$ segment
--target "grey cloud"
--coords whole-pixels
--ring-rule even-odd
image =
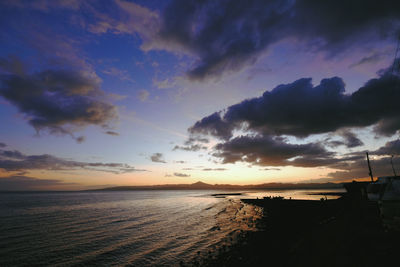
[[[360,50],[364,43],[377,43],[386,39],[394,39],[399,22],[400,12],[400,3],[392,0],[383,0],[378,3],[374,0],[340,0],[296,0],[253,0],[243,1],[227,0],[223,1],[203,0],[171,0],[160,12],[151,10],[142,5],[127,1],[118,0],[109,2],[107,13],[98,2],[79,1],[40,1],[41,5],[19,1],[8,1],[22,4],[15,5],[23,7],[28,6],[32,8],[40,6],[44,9],[73,7],[90,16],[80,16],[77,23],[92,33],[99,34],[111,33],[118,34],[139,34],[143,41],[142,50],[163,50],[189,53],[197,60],[188,73],[190,78],[199,79],[218,76],[225,72],[235,71],[255,62],[260,54],[278,42],[289,38],[299,40],[308,45],[309,49],[324,51],[330,56],[355,47]]]
[[[189,128],[189,132],[192,134],[207,134],[219,137],[226,139],[228,139],[232,136],[232,132],[234,129],[235,125],[231,124],[230,122],[226,121],[221,118],[220,112],[216,112],[204,118],[197,122],[191,127]]]
[[[174,152],[175,150],[194,151],[198,151],[203,149],[207,149],[207,147],[202,144],[209,143],[209,139],[203,137],[197,136],[191,136],[185,141],[183,146],[177,145],[173,148]]]
[[[26,156],[20,152],[16,150],[4,150],[0,149],[0,158],[15,159],[24,159]]]
[[[6,147],[6,144],[5,143],[1,143],[0,141],[0,148],[2,148]]]
[[[224,171],[228,169],[225,168],[203,168],[202,171]]]
[[[376,52],[368,56],[364,57],[357,62],[349,66],[351,68],[367,64],[373,64],[381,60],[384,56],[384,54],[382,53],[378,53]]]
[[[0,70],[1,70],[6,73],[14,73],[19,75],[23,75],[26,71],[25,65],[23,63],[18,57],[12,55],[7,58],[0,58]]]
[[[173,148],[174,152],[176,150],[193,151],[198,151],[202,149],[207,149],[207,147],[197,144],[193,145],[185,146],[181,146],[177,145]]]
[[[138,97],[140,101],[145,102],[149,97],[150,93],[146,90],[140,90],[138,93]]]
[[[175,172],[174,175],[174,176],[179,177],[190,177],[190,175],[182,173]]]
[[[257,0],[241,1],[229,0],[225,1],[173,0],[163,11],[161,19],[161,27],[157,36],[152,39],[147,45],[148,49],[162,49],[187,52],[195,55],[198,60],[194,68],[189,71],[189,76],[194,79],[202,79],[212,76],[217,76],[224,72],[237,70],[256,61],[259,54],[269,48],[272,44],[289,37],[293,37],[306,43],[313,49],[320,49],[330,55],[358,46],[358,50],[362,44],[395,37],[395,33],[400,17],[400,3],[389,0],[383,0],[378,3],[373,0],[360,1],[356,0],[341,1],[333,0],[320,1],[316,0],[275,0],[269,1]]]
[[[186,163],[186,161],[180,160],[176,161],[173,162],[177,163],[182,164]]]
[[[337,179],[352,179],[369,177],[369,173],[365,157],[365,155],[358,160],[348,163],[340,164],[334,167],[341,170],[329,173],[328,176]],[[393,175],[391,164],[391,157],[382,157],[384,158],[374,159],[370,160],[373,173],[374,177]],[[398,157],[393,159],[393,163],[396,170],[400,173],[400,160]]]
[[[348,148],[352,148],[364,145],[364,144],[355,134],[350,131],[342,131],[341,135],[344,139],[344,146],[345,144]]]
[[[39,179],[32,177],[25,176],[19,175],[15,175],[17,176],[12,176],[0,178],[0,191],[26,191],[37,190],[54,189],[54,187],[64,186],[69,185],[75,185],[71,183],[65,183],[59,180]]]
[[[162,163],[166,163],[166,162],[163,158],[163,154],[161,153],[154,153],[154,154],[150,156],[151,161],[153,162]]]
[[[102,71],[103,73],[117,78],[123,81],[129,81],[134,82],[134,81],[130,76],[127,70],[122,70],[115,67],[109,67],[111,68]]]
[[[78,136],[80,137],[75,137],[75,139],[77,143],[81,143],[85,141],[86,139],[86,137],[82,136]]]
[[[261,169],[259,170],[272,171],[279,171],[282,169],[278,168],[263,168],[265,169]]]
[[[335,153],[327,151],[323,146],[317,143],[297,144],[291,144],[282,139],[269,136],[239,136],[223,143],[220,143],[215,146],[215,153],[212,155],[221,159],[224,164],[228,163],[245,162],[255,165],[266,166],[288,166],[307,167],[328,166],[344,160],[335,158]]]
[[[400,139],[398,139],[396,140],[390,141],[388,142],[382,147],[371,153],[371,154],[382,155],[400,155]]]
[[[46,70],[39,73],[19,75],[15,73],[4,74],[0,76],[0,95],[17,107],[22,114],[24,114],[30,125],[39,133],[44,130],[52,134],[58,134],[63,135],[67,134],[72,136],[75,131],[89,125],[96,125],[107,128],[109,122],[117,118],[117,111],[116,107],[102,99],[104,92],[99,88],[100,81],[98,77],[85,71],[61,70]]]
[[[381,135],[392,136],[400,127],[400,107],[397,102],[400,97],[400,77],[390,75],[387,70],[378,78],[369,80],[365,85],[350,95],[345,94],[345,86],[343,80],[337,77],[322,80],[319,85],[313,86],[310,79],[303,78],[289,84],[279,85],[270,91],[266,91],[261,97],[249,99],[227,108],[225,112],[217,112],[196,122],[188,131],[192,134],[206,134],[228,140],[232,137],[234,130],[250,131],[261,134],[288,135],[299,137],[304,137],[314,134],[333,132],[343,128],[362,127],[375,125],[374,131]],[[362,145],[352,134],[344,134],[345,142],[348,146]]]
[[[7,171],[18,171],[41,170],[76,170],[81,169],[114,173],[127,173],[141,171],[145,171],[123,163],[112,163],[90,162],[83,162],[63,159],[61,158],[46,154],[40,155],[27,155],[15,150],[13,151],[0,149],[0,169]]]
[[[119,133],[112,131],[106,131],[105,133],[109,135],[115,136],[119,136]]]
[[[86,27],[91,33],[100,34],[111,32],[117,34],[140,34],[140,35],[144,42],[143,47],[155,35],[159,28],[159,14],[145,7],[135,3],[121,0],[116,0],[113,2],[109,3],[110,8],[109,8],[107,13],[102,11],[99,5],[86,5],[87,10],[93,14],[94,20],[87,23]]]
[[[400,171],[400,140],[398,139],[396,140],[388,141],[385,145],[381,147],[374,151],[370,151],[369,154],[373,156],[370,158],[371,166],[373,173],[374,177],[393,175],[391,160],[393,161],[393,166],[398,174]],[[336,163],[331,166],[335,169],[339,170],[328,174],[328,176],[334,179],[349,179],[362,178],[369,177],[369,173],[367,165],[365,150],[359,152],[355,152],[348,155],[349,160]],[[376,155],[379,157],[372,157]],[[393,159],[390,158],[394,155]]]
[[[66,9],[70,9],[74,10],[78,9],[81,5],[81,1],[77,0],[43,0],[39,1],[21,0],[12,0],[10,1],[4,1],[3,0],[4,4],[15,7],[22,8],[29,8],[42,11],[43,12],[48,12],[52,9],[59,9],[57,8]]]
[[[209,139],[202,137],[196,136],[192,136],[190,137],[186,140],[184,144],[187,145],[191,145],[197,143],[209,143]]]

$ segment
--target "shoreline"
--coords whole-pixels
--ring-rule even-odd
[[[218,252],[216,257],[203,258],[201,262],[189,264],[195,266],[309,266],[388,266],[397,261],[400,245],[399,241],[400,234],[396,232],[387,232],[383,229],[377,205],[369,201],[357,201],[345,195],[338,199],[327,200],[249,199],[240,199],[245,204],[263,208],[263,216],[258,223],[258,232],[244,232],[238,240],[230,246]]]

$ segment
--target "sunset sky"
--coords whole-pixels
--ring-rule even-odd
[[[394,166],[400,174],[400,87],[398,61],[394,61],[400,29],[400,1],[274,0],[221,1],[163,0],[156,1],[2,0],[0,8],[0,190],[76,190],[121,185],[143,185],[203,182],[209,183],[254,184],[273,182],[337,182],[369,177],[364,152],[369,151],[375,176],[392,175],[390,160],[392,154]]]

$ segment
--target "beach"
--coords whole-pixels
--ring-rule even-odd
[[[400,236],[397,232],[387,231],[382,227],[377,203],[355,200],[345,195],[337,200],[322,200],[318,201],[308,200],[254,199],[242,199],[243,203],[263,207],[264,215],[259,224],[259,231],[243,233],[241,241],[222,251],[216,258],[209,258],[198,264],[206,266],[391,266],[397,259],[400,246],[398,241]]]

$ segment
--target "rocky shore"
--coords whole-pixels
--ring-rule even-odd
[[[204,266],[392,266],[393,262],[398,262],[398,252],[400,248],[400,234],[396,232],[388,232],[383,229],[376,203],[349,198],[346,195],[336,200],[322,200],[318,201],[308,200],[262,199],[242,199],[243,203],[263,207],[264,217],[259,223],[259,232],[245,232],[239,241],[227,248],[220,251],[216,257],[210,257],[194,264]]]

